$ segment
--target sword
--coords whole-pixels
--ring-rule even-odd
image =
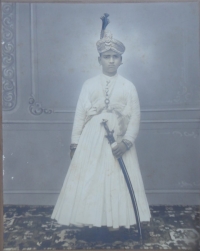
[[[135,195],[131,182],[130,178],[125,165],[122,157],[118,158],[118,161],[122,171],[128,188],[132,203],[135,215],[137,226],[139,238],[140,241],[142,241],[142,233],[141,229],[140,218],[137,203]],[[103,119],[102,123],[105,129],[107,134],[106,137],[107,138],[109,143],[110,143],[111,147],[113,147],[117,144],[115,140],[113,135],[114,131],[115,130],[110,131],[107,124],[107,120]]]

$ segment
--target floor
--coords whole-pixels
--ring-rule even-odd
[[[116,231],[109,231],[106,227],[98,228],[90,228],[86,227],[82,228],[72,226],[68,227],[60,225],[50,219],[53,208],[52,206],[24,206],[6,205],[4,208],[4,250],[21,250],[25,249],[34,250],[43,250],[58,249],[60,250],[71,249],[153,249],[157,250],[160,249],[200,250],[200,207],[196,206],[150,206],[152,217],[151,223],[142,223],[143,244],[137,240],[137,232],[135,226],[129,230],[122,228]]]

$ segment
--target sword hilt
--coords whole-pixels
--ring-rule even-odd
[[[108,142],[112,145],[115,141],[113,134],[114,134],[114,130],[110,131],[107,124],[108,120],[103,119],[101,123],[101,125],[102,123],[106,131],[107,135],[105,136],[108,140]]]

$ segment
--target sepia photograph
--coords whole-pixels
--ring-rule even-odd
[[[2,105],[2,125],[3,151],[2,155],[3,213],[3,250],[102,250],[114,249],[145,250],[199,250],[200,246],[200,75],[200,2],[196,1],[112,2],[80,2],[66,1],[61,2],[28,2],[6,1],[1,3]]]

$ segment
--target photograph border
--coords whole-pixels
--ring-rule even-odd
[[[2,1],[0,0],[1,4],[4,3],[53,3],[60,4],[58,3],[75,4],[106,4],[106,3],[110,4],[121,3],[125,4],[132,3],[150,3],[148,4],[155,3],[183,3],[185,2],[190,3],[194,2],[198,3],[199,21],[199,29],[200,27],[200,0],[6,0]],[[0,186],[0,251],[2,250],[3,251],[4,240],[3,235],[3,161],[1,157],[0,162],[0,181],[1,179]],[[1,109],[0,114],[1,123],[0,128],[1,141],[0,152],[1,156],[3,156],[3,142],[2,137],[3,139],[2,132],[2,82],[1,80],[0,96],[0,101],[1,99],[0,105]],[[199,31],[199,59],[200,57],[200,29]],[[2,4],[1,6],[0,17],[2,21]],[[2,60],[2,47],[0,50],[0,55]],[[2,80],[2,68],[1,66],[0,73],[1,78]],[[97,251],[97,249],[92,250],[90,249],[92,251]],[[0,35],[1,39],[2,37],[2,32]],[[54,250],[56,249],[47,249],[50,250]],[[105,251],[102,248],[101,251]],[[139,249],[142,250],[147,250],[145,249]],[[13,248],[13,250],[17,250],[15,249]]]

